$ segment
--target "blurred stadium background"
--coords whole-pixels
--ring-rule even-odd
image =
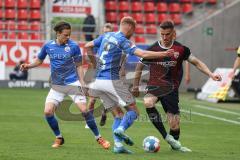
[[[240,0],[0,0],[0,80],[1,84],[0,91],[0,159],[18,160],[23,159],[66,159],[145,159],[184,159],[198,160],[203,159],[210,160],[214,159],[223,160],[229,159],[236,160],[240,157],[239,137],[240,113],[239,103],[229,103],[215,104],[196,100],[193,94],[180,92],[182,115],[182,134],[181,141],[192,149],[194,153],[180,154],[170,151],[166,143],[162,139],[160,154],[145,154],[141,147],[142,140],[149,134],[160,137],[148,120],[137,120],[144,123],[138,123],[128,132],[136,142],[136,147],[132,150],[137,153],[132,156],[114,155],[109,151],[103,151],[89,134],[89,130],[84,130],[84,123],[79,127],[78,122],[72,122],[60,121],[65,136],[67,140],[66,146],[57,151],[49,149],[53,137],[44,120],[42,112],[45,96],[49,90],[35,88],[47,88],[50,72],[48,67],[49,61],[45,60],[44,64],[40,67],[29,71],[28,81],[9,81],[9,74],[21,59],[31,63],[45,41],[55,38],[52,28],[57,21],[62,20],[69,21],[73,25],[72,39],[76,40],[84,53],[83,46],[85,42],[82,30],[83,26],[83,21],[89,11],[94,15],[96,22],[96,28],[93,36],[101,35],[101,27],[107,22],[114,24],[114,30],[117,31],[120,19],[124,16],[129,15],[135,18],[138,23],[135,34],[132,40],[140,47],[144,48],[160,38],[158,26],[164,19],[172,19],[176,25],[178,41],[188,46],[193,54],[207,64],[212,71],[219,67],[231,68],[236,57],[236,49],[240,43]],[[187,88],[201,88],[208,78],[191,66],[191,81],[189,85],[182,83],[181,90],[185,92]],[[100,129],[103,135],[111,140],[111,115],[109,115],[110,122],[104,127]],[[138,103],[143,119],[146,114],[140,99]],[[137,57],[129,57],[127,64],[133,64],[137,61]],[[21,87],[21,89],[11,89],[15,87]]]
[[[126,15],[133,16],[138,23],[137,29],[133,39],[137,45],[144,47],[159,39],[158,26],[163,20],[169,18],[173,20],[177,26],[178,41],[190,47],[193,54],[202,60],[213,70],[218,67],[231,67],[236,56],[234,50],[226,52],[226,48],[235,48],[239,45],[240,37],[239,31],[240,21],[240,0],[144,0],[52,0],[48,1],[44,0],[0,0],[0,60],[5,62],[5,69],[3,79],[7,79],[15,64],[21,60],[25,60],[31,62],[39,50],[44,41],[54,38],[54,33],[51,28],[58,20],[65,20],[71,23],[73,27],[72,39],[78,41],[82,49],[83,44],[85,43],[82,31],[83,24],[83,20],[86,15],[85,13],[89,11],[94,15],[96,22],[96,28],[94,33],[94,37],[101,34],[101,28],[106,21],[114,24],[115,31],[117,31],[119,22],[122,17]],[[29,72],[29,80],[48,80],[49,76],[48,62],[46,60],[44,65],[38,69],[34,69]],[[188,87],[193,88],[200,88],[208,78],[192,68],[191,73],[192,80]],[[136,61],[136,57],[130,57],[128,62]],[[186,88],[185,83],[181,87]]]

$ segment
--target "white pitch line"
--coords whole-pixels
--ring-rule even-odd
[[[231,123],[234,124],[240,125],[240,122],[232,120],[230,120],[228,119],[215,116],[201,113],[192,111],[188,111],[183,109],[181,109],[181,112],[189,113],[200,116],[209,118],[218,120]],[[136,99],[137,102],[144,102],[142,100]],[[158,104],[156,104],[156,106],[161,106]]]
[[[219,112],[226,113],[234,115],[240,116],[240,114],[238,113],[237,113],[230,111],[222,109],[210,107],[201,105],[193,105],[193,107],[204,109],[209,110],[215,111]]]
[[[210,118],[222,121],[231,123],[235,124],[240,125],[240,122],[232,120],[231,120],[224,118],[219,117],[211,115],[201,113],[197,112],[184,110],[182,109],[181,111],[183,112],[192,114],[201,116]]]

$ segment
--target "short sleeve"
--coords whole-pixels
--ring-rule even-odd
[[[120,47],[123,51],[125,53],[130,55],[134,55],[134,53],[137,48],[132,42],[127,39],[125,39],[122,43],[121,41]]]
[[[237,52],[238,57],[240,57],[240,47],[239,45]]]
[[[184,47],[184,51],[183,60],[187,60],[189,57],[191,53],[190,49],[188,47],[184,46],[182,47]]]
[[[47,55],[47,50],[46,52],[47,49],[46,44],[45,44],[40,51],[40,52],[37,57],[39,58],[37,59],[44,60],[45,59]]]
[[[104,37],[104,35],[101,35],[93,41],[94,45],[94,47],[95,47],[99,48],[101,45],[102,41]]]
[[[81,51],[78,45],[76,45],[75,47],[74,45],[74,49],[73,58],[74,62],[78,63],[81,62],[82,62],[82,58]]]

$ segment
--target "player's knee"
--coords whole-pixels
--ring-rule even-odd
[[[55,112],[51,109],[45,109],[44,111],[44,115],[47,116],[52,116],[54,113]]]
[[[152,100],[146,99],[148,100],[144,100],[144,106],[147,108],[152,108],[154,106],[154,102]]]
[[[181,127],[180,126],[178,121],[171,121],[170,124],[170,129],[173,130],[177,130]]]
[[[129,105],[129,110],[133,110],[137,115],[137,117],[138,117],[140,113],[139,112],[138,107],[137,109],[136,103],[132,103],[134,104]]]

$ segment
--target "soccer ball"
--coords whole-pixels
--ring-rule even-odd
[[[147,152],[152,152],[150,153],[157,152],[158,152],[160,148],[160,143],[159,139],[153,136],[150,136],[146,137],[143,141],[143,149]]]

